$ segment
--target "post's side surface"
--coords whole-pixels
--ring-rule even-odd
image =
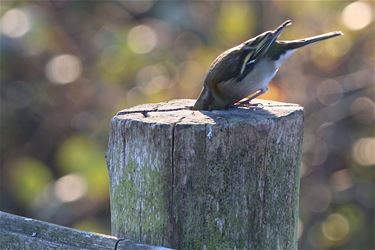
[[[169,213],[172,196],[171,175],[171,156],[170,151],[172,147],[171,128],[167,124],[157,123],[143,123],[136,120],[114,118],[112,121],[112,128],[107,159],[109,169],[110,183],[111,225],[113,235],[120,237],[124,236],[142,242],[159,242],[160,245],[168,245],[171,227],[169,225]],[[133,114],[134,118],[142,114]]]
[[[257,100],[262,102],[264,108],[254,109],[231,109],[227,111],[199,112],[183,108],[193,104],[193,100],[176,100],[166,103],[140,106],[127,110],[113,119],[111,137],[107,156],[111,186],[111,211],[112,233],[119,238],[123,236],[149,243],[184,249],[244,248],[249,249],[297,249],[296,231],[298,218],[299,167],[303,128],[303,109],[297,105]]]

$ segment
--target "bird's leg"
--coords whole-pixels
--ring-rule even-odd
[[[257,93],[250,97],[240,102],[238,102],[234,105],[238,106],[245,105],[251,107],[249,106],[253,106],[257,107],[259,104],[260,103],[252,104],[250,103],[252,100],[261,95],[267,92],[269,88],[265,87],[261,89],[257,92]]]

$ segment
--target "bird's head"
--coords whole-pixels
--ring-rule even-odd
[[[288,20],[284,22],[279,26],[275,29],[276,30],[266,32],[267,34],[267,36],[270,41],[269,40],[269,45],[273,44],[280,35],[283,30],[288,26],[292,24],[291,20]]]
[[[243,49],[248,50],[253,54],[255,50],[255,54],[259,55],[265,53],[269,48],[276,40],[280,35],[284,28],[288,26],[292,23],[291,20],[288,20],[284,22],[274,30],[270,31],[267,31],[243,43]]]

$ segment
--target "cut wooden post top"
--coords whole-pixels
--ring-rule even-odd
[[[191,99],[177,99],[166,102],[139,105],[119,111],[114,118],[121,119],[128,119],[151,123],[155,122],[169,124],[178,122],[180,124],[215,124],[229,121],[234,123],[244,121],[244,120],[256,123],[262,120],[285,117],[296,112],[303,112],[303,107],[297,104],[279,102],[260,99],[256,99],[251,102],[259,105],[256,107],[234,107],[227,110],[216,110],[210,111],[192,110],[195,100]]]

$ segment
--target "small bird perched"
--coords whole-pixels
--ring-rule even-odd
[[[273,31],[267,31],[232,48],[224,52],[215,59],[211,66],[205,79],[202,91],[193,108],[196,110],[204,110],[225,109],[234,104],[239,104],[250,103],[251,100],[264,93],[268,90],[267,86],[278,70],[284,61],[288,58],[300,47],[337,36],[344,35],[339,31],[326,33],[320,35],[302,39],[290,41],[278,41],[276,40],[286,26],[291,24],[291,20],[287,20]],[[245,101],[239,102],[246,97],[249,97]]]

